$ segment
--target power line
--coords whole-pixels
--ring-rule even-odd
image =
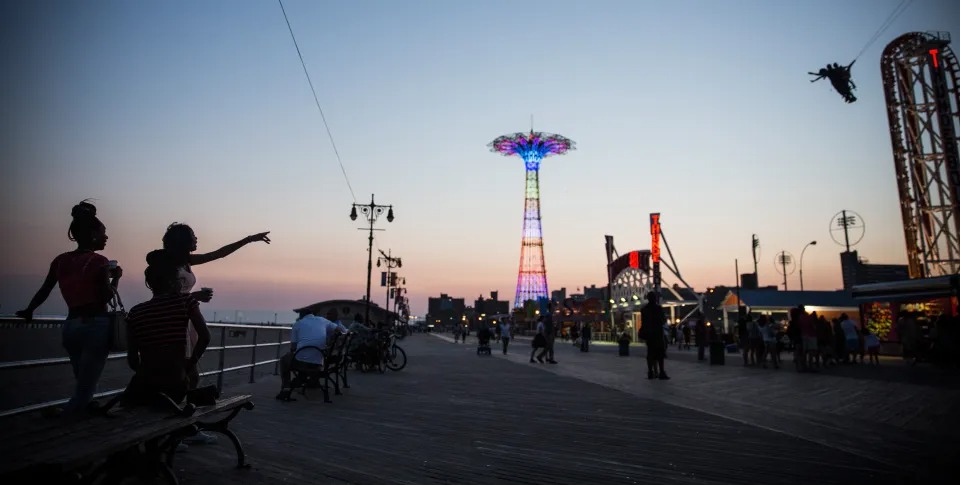
[[[307,69],[290,23],[281,0],[278,0],[291,36],[295,45],[298,56],[312,93],[317,107],[321,117],[333,149],[345,180],[354,202],[356,202],[356,198],[343,164],[328,123],[326,119],[310,76]]]
[[[906,11],[913,2],[913,0],[901,0],[901,3],[892,11],[866,44],[857,55],[854,60],[858,59],[870,46],[877,41],[880,37],[894,22],[898,17]]]

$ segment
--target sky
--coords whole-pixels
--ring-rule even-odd
[[[243,321],[291,320],[293,308],[332,298],[361,299],[366,285],[367,231],[348,217],[353,202],[393,205],[396,219],[376,222],[375,247],[401,257],[414,316],[426,313],[427,297],[445,293],[471,301],[494,290],[510,301],[515,291],[522,224],[524,171],[522,161],[488,152],[487,144],[499,135],[533,128],[573,138],[578,149],[542,162],[540,177],[544,248],[550,290],[606,284],[604,235],[613,235],[619,252],[650,248],[648,213],[657,212],[682,274],[696,288],[735,284],[735,259],[743,274],[751,269],[750,235],[760,238],[759,283],[779,284],[773,256],[783,249],[798,257],[807,241],[819,241],[804,252],[804,287],[820,291],[841,288],[839,245],[831,240],[830,219],[843,208],[860,214],[867,228],[856,250],[872,263],[906,263],[905,250],[879,66],[881,49],[901,33],[944,30],[960,36],[960,5],[949,0],[917,0],[869,47],[869,40],[900,1],[482,1],[283,1],[350,183],[344,179],[277,1],[148,2],[0,2],[0,205],[0,225],[0,314],[26,307],[54,256],[75,247],[66,237],[71,206],[92,197],[111,237],[103,254],[125,268],[120,290],[128,305],[150,298],[142,278],[146,253],[158,247],[166,226],[175,221],[191,224],[203,253],[257,232],[271,231],[272,244],[250,244],[225,259],[195,268],[199,286],[214,287],[215,298],[203,308],[208,317],[243,313]],[[825,81],[811,84],[807,73],[834,61],[845,65],[867,46],[853,69],[859,101],[846,105]],[[56,290],[38,313],[63,313],[63,300]],[[382,304],[385,297],[375,266],[372,301]],[[788,277],[791,290],[800,286],[797,271]]]

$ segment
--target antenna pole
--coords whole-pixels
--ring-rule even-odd
[[[787,281],[786,262],[787,262],[786,253],[782,251],[780,255],[780,261],[783,269],[784,283],[784,291],[788,291]]]
[[[850,246],[848,232],[848,221],[845,209],[842,212],[842,219],[841,219],[844,230],[845,242],[846,248],[846,252],[850,252]]]

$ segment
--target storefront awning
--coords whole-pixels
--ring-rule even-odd
[[[891,282],[878,283],[853,286],[852,295],[854,299],[861,302],[880,301],[896,301],[917,300],[957,296],[960,279],[957,275],[951,275],[939,277],[915,279]]]

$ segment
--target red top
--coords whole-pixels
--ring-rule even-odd
[[[62,295],[68,307],[72,309],[104,303],[101,296],[103,282],[102,281],[104,267],[108,264],[107,258],[94,252],[68,252],[60,255],[53,262],[56,269],[56,275]]]

